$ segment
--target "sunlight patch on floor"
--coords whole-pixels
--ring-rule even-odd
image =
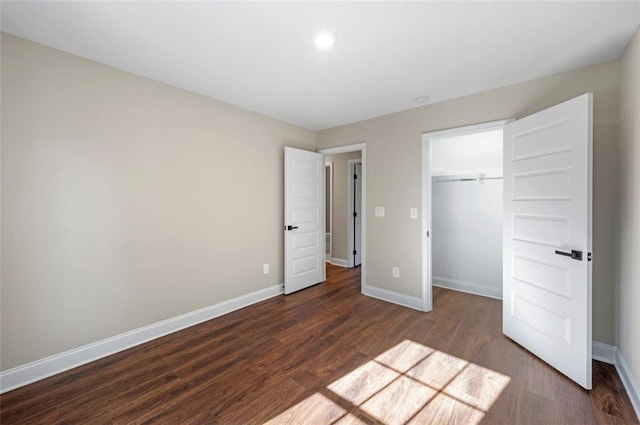
[[[420,361],[412,368],[406,372],[406,375],[423,383],[424,384],[437,390],[441,390],[470,363],[439,351],[437,351]]]
[[[352,414],[347,414],[347,415],[341,418],[336,422],[335,421],[333,425],[369,425],[364,421]]]
[[[485,412],[489,410],[500,394],[509,382],[511,378],[486,368],[473,364],[469,364],[452,382],[443,389],[443,393]]]
[[[398,378],[401,374],[375,362],[371,361],[361,366],[328,386],[327,388],[354,405],[359,405]]]
[[[432,354],[435,350],[413,341],[405,340],[400,343],[391,349],[378,356],[375,360],[376,362],[402,373],[406,372],[420,361]]]
[[[437,394],[437,391],[405,376],[401,376],[396,380],[375,395],[360,406],[362,410],[371,416],[388,424],[404,424],[412,417],[430,400]]]
[[[265,425],[286,424],[299,424],[303,423],[316,424],[332,424],[344,417],[347,411],[320,393],[316,393],[267,422]]]
[[[359,425],[365,423],[361,418],[374,419],[388,425],[435,423],[477,425],[495,402],[510,381],[510,377],[409,340],[405,340],[390,349],[327,386],[328,394],[316,393],[272,419],[266,424],[295,424],[302,423],[348,425]]]

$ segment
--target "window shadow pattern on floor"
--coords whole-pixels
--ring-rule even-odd
[[[511,380],[508,376],[409,340],[405,340],[372,360],[336,380],[326,387],[327,392],[317,392],[268,421],[265,425],[287,424],[358,425],[373,422],[395,425],[437,423],[477,425],[495,402]]]

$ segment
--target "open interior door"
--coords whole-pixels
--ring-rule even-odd
[[[325,280],[324,248],[325,202],[325,172],[324,155],[317,153],[293,148],[285,147],[284,206],[284,256],[285,260],[284,269],[284,293],[288,294],[305,288]]]
[[[589,93],[506,125],[504,132],[504,187],[503,276],[503,331],[509,337],[585,388],[591,390],[592,380],[592,286],[591,275],[592,215],[592,94]]]
[[[354,162],[353,165],[353,231],[353,266],[356,267],[361,265],[362,226],[362,178],[361,174],[362,162]]]

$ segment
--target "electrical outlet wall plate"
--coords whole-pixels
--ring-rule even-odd
[[[397,278],[399,278],[399,267],[392,267],[392,277]]]

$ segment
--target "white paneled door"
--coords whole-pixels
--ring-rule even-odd
[[[354,266],[358,266],[361,265],[362,237],[362,177],[361,173],[362,163],[357,161],[354,165],[355,185],[355,189],[354,210],[355,214],[354,227],[354,252],[355,250],[354,259]]]
[[[585,388],[591,390],[592,352],[591,268],[592,145],[592,94],[589,93],[506,125],[504,132],[504,187],[503,276],[503,331],[509,337]]]
[[[285,251],[284,276],[284,293],[288,294],[305,288],[325,280],[324,252],[325,196],[325,172],[324,155],[317,153],[293,148],[285,147],[284,157],[285,161],[284,196],[284,229],[285,233],[284,244]]]
[[[353,194],[353,210],[351,214],[353,223],[353,251],[352,249],[353,263],[354,267],[361,265],[362,237],[362,177],[361,172],[362,166],[361,162],[356,161],[352,163],[353,185]]]

